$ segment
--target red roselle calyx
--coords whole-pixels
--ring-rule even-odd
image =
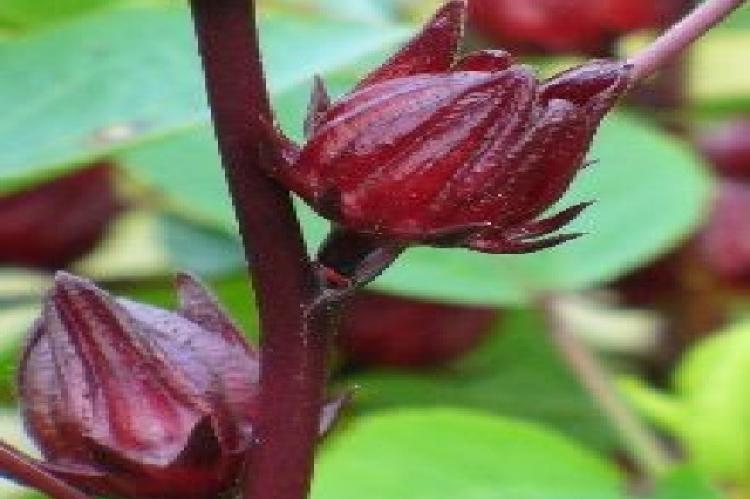
[[[747,284],[750,278],[750,215],[750,184],[729,180],[720,182],[717,192],[717,196],[708,222],[698,237],[698,243],[704,260],[707,266],[717,275],[730,283]]]
[[[469,22],[483,35],[492,41],[521,51],[532,52],[568,52],[590,54],[600,54],[610,51],[612,43],[617,37],[632,31],[657,28],[673,16],[680,0],[598,0],[594,2],[587,0],[469,0]]]
[[[55,269],[65,267],[91,250],[102,237],[109,223],[123,206],[115,191],[114,181],[115,171],[111,165],[101,164],[59,178],[28,190],[0,197],[0,264]]]
[[[719,174],[728,177],[746,181],[750,181],[750,117],[725,123],[703,133],[696,139],[700,150]]]
[[[490,308],[437,303],[369,292],[362,292],[353,297],[344,312],[336,341],[346,361],[359,365],[411,368],[439,366],[458,359],[478,345],[486,336],[492,324],[498,317],[498,310]]]
[[[43,315],[33,329],[20,365],[19,385],[23,414],[27,429],[45,456],[44,466],[64,480],[90,493],[129,499],[213,499],[234,485],[251,442],[258,406],[259,358],[255,351],[205,288],[189,276],[181,275],[177,282],[181,306],[176,313],[110,296],[88,281],[61,272],[44,304]],[[335,414],[335,404],[324,412],[322,422],[329,425]]]
[[[586,205],[573,206],[551,217],[539,217],[564,194],[577,172],[585,165],[585,156],[599,123],[630,84],[629,66],[618,62],[595,61],[562,73],[541,83],[528,67],[515,65],[507,52],[481,51],[456,60],[465,8],[463,1],[449,1],[415,38],[387,62],[366,77],[352,92],[332,104],[320,84],[316,85],[307,123],[308,141],[301,149],[273,129],[275,141],[282,149],[286,165],[271,173],[342,230],[390,244],[464,247],[488,253],[524,253],[554,246],[577,236],[573,235],[551,235],[578,215]]]

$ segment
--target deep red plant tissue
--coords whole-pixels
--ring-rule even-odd
[[[482,34],[494,42],[510,48],[522,51],[568,52],[592,54],[599,54],[608,50],[611,42],[620,36],[631,31],[656,28],[674,15],[677,2],[672,0],[469,0],[470,23]]]
[[[490,326],[498,319],[499,311],[493,308],[439,303],[394,296],[371,292],[362,292],[355,296],[344,311],[337,341],[342,354],[348,362],[361,366],[412,368],[437,367],[458,359],[478,345],[490,331]]]
[[[130,499],[212,499],[234,485],[253,437],[253,428],[258,410],[259,356],[205,288],[188,274],[177,277],[180,308],[175,312],[112,297],[86,280],[59,272],[55,286],[45,300],[42,318],[34,326],[21,362],[19,385],[24,420],[29,433],[45,455],[45,466],[56,475],[87,492]],[[321,432],[332,424],[340,401],[329,404],[321,418]]]
[[[501,51],[482,51],[456,59],[465,6],[461,0],[447,3],[421,33],[381,67],[367,76],[353,91],[332,104],[319,84],[313,96],[306,144],[300,148],[274,130],[275,139],[284,149],[285,166],[271,173],[323,215],[348,230],[408,245],[457,246],[489,253],[524,253],[554,246],[575,237],[571,234],[551,235],[576,217],[587,205],[576,205],[549,217],[542,214],[561,197],[578,171],[586,164],[585,157],[599,123],[630,84],[629,67],[621,62],[594,61],[540,82],[529,68],[515,64],[509,54]]]
[[[111,165],[100,164],[62,177],[42,185],[0,198],[0,264],[56,269],[64,267],[84,255],[94,247],[104,234],[110,222],[123,206],[117,195],[114,183],[115,172]]]

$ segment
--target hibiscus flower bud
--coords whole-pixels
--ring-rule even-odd
[[[525,52],[567,52],[591,54],[599,54],[609,52],[614,38],[632,31],[656,28],[674,15],[680,0],[598,0],[594,2],[587,0],[469,0],[470,23],[480,33],[491,41]]]
[[[698,236],[698,242],[704,260],[709,268],[717,275],[728,282],[740,285],[747,285],[750,281],[750,217],[750,184],[729,180],[720,182],[713,210],[706,226]]]
[[[439,366],[458,359],[479,345],[489,332],[491,325],[498,319],[498,310],[486,307],[446,304],[405,298],[370,292],[361,292],[352,299],[344,312],[337,340],[341,352],[345,359],[358,365],[368,365],[384,367],[414,368]]]
[[[300,148],[268,126],[286,162],[271,174],[343,230],[402,245],[458,246],[489,253],[524,253],[554,246],[577,236],[553,234],[578,215],[586,205],[578,205],[551,216],[543,215],[565,192],[577,172],[586,164],[585,157],[600,121],[630,84],[629,66],[618,62],[596,61],[567,71],[541,83],[528,67],[514,64],[508,52],[484,51],[456,58],[465,8],[464,1],[449,1],[416,37],[386,63],[367,76],[354,91],[332,103],[321,86],[316,84],[307,125],[308,141]]]
[[[717,172],[725,176],[746,181],[750,180],[750,119],[747,118],[728,122],[709,130],[698,137],[697,141],[700,150]]]
[[[47,268],[54,269],[64,267],[87,253],[99,242],[109,223],[122,207],[114,188],[114,170],[111,165],[101,164],[65,176],[24,191],[0,197],[0,264]]]
[[[121,299],[115,299],[85,280],[60,272],[54,288],[46,298],[42,316],[33,329],[20,366],[19,383],[23,414],[27,428],[45,456],[45,466],[62,478],[87,492],[129,499],[212,499],[231,486],[250,442],[257,402],[258,356],[204,288],[188,276],[178,277],[181,310],[171,312]]]

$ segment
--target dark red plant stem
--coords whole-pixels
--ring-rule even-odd
[[[68,485],[40,467],[34,460],[24,455],[19,451],[0,441],[0,476],[8,477],[22,484],[33,488],[48,495],[54,499],[90,499],[87,495]]]
[[[263,137],[259,117],[272,121],[256,32],[254,2],[247,0],[190,0],[205,73],[207,90],[219,147],[256,291],[263,335],[261,373],[261,410],[257,432],[257,444],[252,450],[244,486],[245,499],[304,499],[308,494],[326,375],[327,342],[329,322],[322,317],[310,318],[310,304],[314,301],[317,290],[315,274],[305,248],[300,228],[288,194],[262,173],[276,155]]]

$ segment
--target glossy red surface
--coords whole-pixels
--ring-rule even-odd
[[[59,273],[55,287],[46,299],[42,319],[36,324],[21,362],[19,384],[23,414],[27,429],[44,454],[47,468],[63,479],[91,493],[130,499],[212,499],[232,485],[251,439],[252,421],[256,413],[259,366],[257,356],[203,286],[185,275],[177,282],[182,305],[177,313],[113,298],[86,280]]]
[[[355,297],[343,317],[338,339],[338,344],[345,359],[357,365],[385,367],[414,368],[435,367],[456,360],[477,346],[488,334],[492,325],[498,318],[497,309],[443,304],[404,298],[369,292],[363,292]]]
[[[600,54],[606,51],[611,41],[621,34],[636,30],[655,28],[669,18],[675,6],[675,0],[599,0],[594,2],[586,0],[469,0],[469,12],[470,22],[482,35],[503,46],[522,51],[572,52],[591,54]]]
[[[599,122],[629,85],[629,67],[617,62],[594,61],[541,82],[528,67],[516,65],[504,51],[481,51],[454,62],[464,2],[449,2],[408,45],[368,77],[352,92],[330,104],[318,84],[313,94],[308,141],[297,149],[276,131],[272,132],[283,146],[288,165],[273,173],[316,210],[347,229],[409,245],[460,246],[488,253],[522,253],[553,246],[576,236],[553,234],[577,216],[586,205],[575,206],[549,218],[538,218],[562,196],[583,164]]]
[[[109,224],[122,206],[116,195],[114,184],[114,169],[108,165],[100,165],[79,171],[33,188],[0,198],[0,265],[26,266],[56,269],[64,267],[90,251],[100,240]]]

